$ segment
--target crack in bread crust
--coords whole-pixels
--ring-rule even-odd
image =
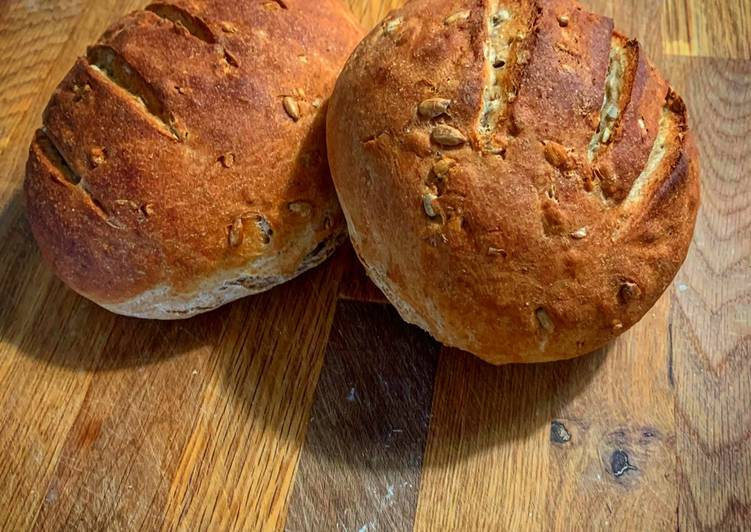
[[[685,107],[681,99],[671,89],[667,96],[660,120],[658,133],[646,164],[640,175],[633,184],[628,195],[622,204],[622,208],[629,208],[643,200],[648,191],[655,188],[652,183],[670,174],[670,171],[678,159],[684,146],[684,138],[686,118],[685,113]],[[668,140],[673,134],[679,141],[670,147]],[[667,167],[668,172],[664,173],[660,170]]]
[[[89,48],[87,56],[92,72],[111,83],[138,103],[138,107],[142,109],[156,126],[177,140],[185,139],[186,133],[179,130],[175,118],[166,108],[148,82],[111,47],[104,45],[97,45]]]
[[[220,44],[216,36],[207,23],[201,18],[178,6],[164,3],[152,3],[144,9],[153,13],[163,19],[172,22],[176,27],[185,29],[194,37],[204,42],[209,45],[215,45]],[[224,61],[231,66],[237,68],[239,65],[236,58],[225,49],[224,46],[220,46]]]
[[[686,146],[686,108],[682,100],[671,88],[666,97],[659,124],[659,129],[646,164],[639,176],[634,182],[627,196],[618,208],[624,213],[626,219],[615,230],[612,237],[613,241],[619,240],[627,231],[633,223],[635,211],[639,206],[643,207],[642,212],[649,209],[649,205],[660,190],[663,183],[673,178],[673,174],[676,168],[684,158]]]
[[[217,43],[217,39],[206,22],[199,17],[176,5],[163,3],[152,3],[144,9],[153,13],[163,19],[170,21],[176,26],[181,26],[187,30],[190,34],[208,44],[212,45]]]
[[[666,144],[668,135],[672,130],[673,122],[673,118],[672,114],[667,106],[664,106],[660,120],[658,132],[656,137],[646,165],[634,183],[628,195],[621,205],[626,208],[638,202],[642,197],[643,193],[648,187],[651,181],[655,176],[659,177],[657,170],[665,159],[667,152],[667,148]]]
[[[81,177],[75,173],[53,141],[44,129],[39,129],[36,134],[35,140],[41,151],[41,153],[54,168],[59,171],[65,183],[76,186],[80,183]]]
[[[83,178],[75,172],[53,137],[47,133],[44,129],[40,129],[37,133],[35,140],[41,151],[41,155],[45,156],[48,163],[59,171],[64,180],[64,184],[72,190],[76,190],[85,197],[95,212],[104,220],[109,223],[111,218],[108,212],[92,193],[89,186]]]
[[[640,50],[636,41],[629,41],[618,35],[614,35],[613,37],[603,100],[598,127],[590,142],[587,153],[589,162],[594,161],[602,151],[606,150],[615,137],[618,128],[626,108],[630,103],[635,73],[638,66]]]
[[[483,46],[484,66],[486,80],[482,95],[482,106],[476,128],[483,150],[492,153],[502,154],[506,146],[496,138],[497,130],[510,114],[510,107],[516,99],[517,90],[515,85],[519,76],[519,70],[527,64],[529,57],[530,40],[535,39],[533,30],[539,12],[535,5],[505,0],[489,0],[486,5],[485,21],[486,41]]]

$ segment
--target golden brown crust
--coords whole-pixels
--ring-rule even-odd
[[[665,290],[685,258],[692,234],[699,201],[697,153],[686,127],[686,108],[647,60],[637,43],[614,33],[612,20],[588,13],[571,0],[415,0],[393,13],[359,45],[340,77],[331,102],[327,132],[331,169],[356,251],[374,279],[407,320],[422,326],[443,342],[472,352],[493,363],[532,362],[569,358],[592,351],[635,324]],[[419,112],[421,102],[436,99],[448,108],[442,114]]]
[[[325,108],[338,72],[360,36],[360,30],[338,0],[266,2],[193,1],[158,2],[115,23],[75,66],[56,90],[45,112],[44,125],[32,144],[25,187],[30,223],[42,250],[60,277],[77,291],[110,308],[135,308],[127,313],[152,317],[171,317],[153,305],[180,300],[178,315],[189,315],[190,301],[209,289],[203,281],[228,282],[241,273],[258,277],[258,286],[269,287],[264,278],[281,280],[297,273],[311,258],[320,242],[333,241],[344,231],[344,222],[330,181],[325,146]],[[155,289],[161,294],[148,303],[138,297]],[[59,179],[62,174],[73,175],[73,183]],[[295,102],[296,116],[290,115],[289,102]]]

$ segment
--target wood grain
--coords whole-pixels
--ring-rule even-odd
[[[678,73],[679,88],[686,96],[701,152],[703,204],[689,257],[678,277],[673,297],[672,334],[675,357],[677,447],[680,500],[680,523],[682,529],[748,530],[751,523],[751,145],[751,63],[727,60],[675,58],[670,61],[671,70]]]
[[[105,1],[97,10],[85,10],[80,2],[65,2],[40,9],[37,3],[15,2],[8,6],[3,18],[2,73],[0,77],[0,93],[11,105],[0,110],[0,174],[8,177],[0,182],[0,199],[4,203],[0,219],[0,238],[2,253],[0,280],[3,296],[0,300],[0,405],[5,413],[0,438],[0,452],[4,458],[0,467],[0,526],[4,529],[24,529],[31,525],[44,499],[64,442],[94,375],[58,366],[50,361],[60,356],[98,357],[112,329],[115,319],[83,301],[52,277],[40,261],[28,228],[23,220],[18,193],[22,179],[28,143],[50,92],[68,69],[73,59],[107,23],[132,6],[129,2]],[[26,23],[33,27],[31,40],[43,50],[36,54],[22,54],[11,36],[21,34]],[[39,75],[28,75],[27,70],[38,67]]]
[[[412,528],[417,501],[423,452],[427,434],[436,364],[440,346],[425,333],[414,327],[406,327],[392,307],[347,301],[339,304],[311,418],[308,436],[301,458],[285,529],[291,532],[315,530],[408,530]]]
[[[668,379],[670,358],[667,329],[669,299],[664,297],[642,322],[607,349],[572,362],[532,366],[490,367],[463,353],[447,350],[442,353],[435,388],[432,420],[424,468],[415,530],[570,530],[573,523],[585,523],[593,530],[669,530],[675,527],[677,496],[675,481],[675,442],[671,384]]]
[[[11,133],[27,113],[38,91],[38,86],[44,82],[48,75],[59,50],[68,39],[81,13],[82,1],[69,1],[46,5],[39,5],[30,9],[27,4],[19,2],[4,2],[0,8],[4,11],[0,20],[0,69],[0,78],[3,89],[0,93],[0,152],[5,150],[11,143]]]
[[[678,2],[666,2],[662,20],[663,33],[665,33],[664,50],[666,54],[683,56],[747,59],[751,60],[751,41],[748,37],[751,33],[751,3],[746,0],[685,0]]]
[[[229,323],[213,354],[201,405],[190,437],[184,448],[171,484],[163,518],[165,527],[189,530],[246,530],[279,529],[283,526],[287,503],[297,462],[309,421],[309,414],[334,312],[342,267],[338,259],[285,286],[244,302],[247,310]]]
[[[0,477],[12,481],[1,489],[0,507],[10,510],[0,523],[3,529],[25,528],[35,519],[40,529],[95,529],[113,525],[120,529],[154,529],[163,526],[257,528],[281,524],[297,456],[301,445],[338,289],[342,261],[335,262],[268,294],[188,322],[166,324],[116,318],[77,297],[59,285],[49,293],[63,296],[59,301],[47,296],[45,306],[51,313],[38,313],[33,326],[39,337],[26,336],[18,346],[26,358],[2,379],[4,393],[2,405],[17,416],[6,417],[0,450],[11,459]],[[54,316],[65,303],[75,310],[62,329]],[[45,476],[17,475],[25,471]]]
[[[44,530],[67,529],[89,530],[111,527],[119,529],[154,529],[160,521],[171,479],[200,407],[207,362],[211,354],[210,344],[220,339],[227,311],[220,311],[185,324],[142,323],[136,320],[128,320],[114,328],[98,357],[90,360],[60,357],[52,362],[94,373],[75,420],[68,432],[34,527]],[[143,371],[129,371],[133,367]]]

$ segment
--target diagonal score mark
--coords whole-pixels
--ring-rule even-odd
[[[101,218],[109,223],[110,216],[104,207],[94,196],[85,180],[74,171],[53,138],[43,129],[37,132],[35,139],[35,144],[38,148],[37,157],[44,157],[49,164],[59,172],[60,177],[55,177],[55,181],[72,189],[80,191],[88,200],[93,208]]]
[[[162,3],[153,3],[146,7],[146,11],[150,11],[161,18],[169,21],[176,25],[184,27],[190,34],[208,44],[216,44],[217,40],[208,26],[202,19],[179,7],[174,5]]]
[[[529,61],[531,42],[535,35],[533,30],[541,13],[534,2],[520,4],[493,0],[488,2],[485,20],[487,36],[483,49],[485,60],[485,72],[486,80],[482,98],[482,108],[477,125],[478,136],[483,144],[482,149],[487,152],[503,155],[506,147],[497,140],[495,134],[498,127],[509,115],[509,108],[517,96],[516,80],[520,71]]]
[[[88,51],[87,57],[92,71],[112,83],[125,92],[133,99],[150,115],[160,128],[177,140],[181,141],[186,138],[186,134],[178,129],[175,118],[165,107],[154,90],[144,78],[136,72],[132,66],[111,47],[103,45],[92,46]]]
[[[612,39],[610,57],[598,127],[589,144],[587,155],[590,162],[594,161],[602,151],[606,149],[614,138],[622,117],[631,100],[633,87],[639,60],[640,49],[637,40],[628,40],[623,36],[616,34]]]
[[[146,7],[146,10],[151,12],[163,19],[172,22],[175,26],[184,28],[192,36],[212,46],[220,43],[206,22],[199,17],[175,5],[163,3],[153,3]],[[239,67],[238,60],[222,46],[221,49],[225,62],[235,68]]]

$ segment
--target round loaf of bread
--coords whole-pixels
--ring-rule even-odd
[[[357,48],[338,80],[329,110],[327,136],[331,170],[355,248],[371,277],[407,321],[419,325],[443,343],[469,351],[492,363],[539,362],[570,358],[593,351],[636,323],[650,309],[672,280],[687,254],[699,205],[698,161],[683,102],[648,61],[641,45],[614,31],[613,20],[588,13],[572,0],[414,0],[388,16]]]
[[[44,115],[44,125],[32,142],[25,186],[28,218],[42,253],[60,277],[74,290],[118,314],[157,319],[185,318],[282,283],[326,259],[346,236],[346,226],[330,181],[325,144],[325,111],[338,73],[361,36],[361,30],[339,0],[203,1],[180,0],[156,3],[115,23],[74,67],[54,93]]]

